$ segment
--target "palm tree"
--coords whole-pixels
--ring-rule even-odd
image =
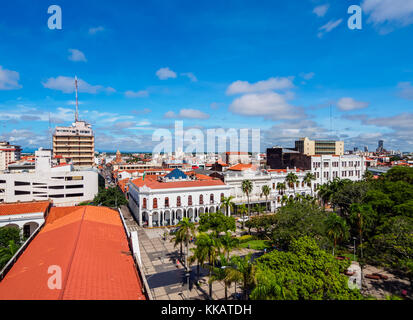
[[[246,204],[243,204],[239,206],[239,209],[242,215],[242,229],[244,229],[244,222],[245,212],[246,214],[248,210],[245,205]]]
[[[189,257],[189,263],[191,264],[196,261],[197,263],[197,278],[199,281],[200,275],[200,268],[201,266],[204,267],[204,265],[207,259],[208,255],[208,253],[205,247],[199,246],[195,246],[197,247],[191,248],[191,250],[193,253],[193,255]]]
[[[311,185],[313,180],[316,180],[316,178],[314,174],[310,172],[308,172],[305,176],[303,180],[307,185],[308,186],[311,188],[311,194],[313,197],[313,189]]]
[[[279,194],[283,194],[286,189],[286,184],[284,183],[278,182],[280,183],[277,183],[276,189],[278,190]]]
[[[252,182],[249,180],[246,180],[242,181],[242,191],[247,195],[248,203],[248,217],[250,214],[250,198],[249,198],[253,188]]]
[[[182,243],[185,243],[186,249],[186,256],[185,254],[186,260],[187,260],[188,256],[188,252],[189,242],[192,236],[195,236],[195,224],[189,220],[189,218],[184,217],[178,224],[178,229],[173,239],[175,247],[179,244],[181,244],[181,256],[182,254]],[[186,261],[185,262],[185,266],[188,272],[189,269],[188,266],[188,261]]]
[[[263,187],[262,185],[262,193],[265,197],[266,201],[266,212],[268,212],[268,197],[270,193],[270,187],[268,185],[264,185]]]
[[[323,206],[324,208],[331,199],[332,195],[332,191],[328,183],[326,184],[325,184],[318,186],[317,191],[318,189],[318,197],[322,200]]]
[[[209,279],[209,283],[211,283],[211,284],[215,281],[221,281],[224,283],[225,295],[225,300],[228,300],[228,296],[227,291],[228,287],[230,287],[231,283],[232,282],[228,276],[228,268],[230,265],[230,260],[225,257],[224,255],[220,255],[219,266],[215,267],[212,267],[212,274]]]
[[[10,240],[8,246],[3,248],[0,248],[0,270],[2,269],[15,254],[18,251],[19,247],[14,241],[15,240]]]
[[[227,232],[227,233],[219,238],[219,240],[224,252],[226,255],[227,259],[229,259],[230,252],[239,245],[239,241],[238,238],[232,236],[230,232]]]
[[[295,185],[298,180],[298,178],[296,174],[292,172],[291,172],[287,174],[286,179],[287,184],[288,182],[289,187],[293,186],[294,190],[294,194],[295,192]]]
[[[349,231],[345,220],[341,217],[336,214],[337,213],[331,212],[333,213],[329,214],[326,220],[327,235],[332,238],[334,243],[333,252],[333,257],[334,255],[337,243],[342,240],[348,238]]]
[[[262,213],[264,210],[261,205],[257,204],[256,203],[254,210],[254,211],[258,213],[259,216],[261,212]]]
[[[289,198],[288,197],[287,195],[283,195],[281,199],[281,205],[283,206],[287,203]]]
[[[221,201],[221,208],[223,208],[223,206],[226,210],[226,215],[230,216],[229,215],[229,211],[230,207],[232,210],[234,207],[234,202],[233,204],[232,199],[234,199],[234,196],[230,196],[228,197],[223,197]]]
[[[209,266],[209,278],[211,278],[212,274],[213,267],[215,266],[216,259],[220,252],[220,243],[218,239],[216,238],[211,234],[204,233],[200,233],[197,238],[195,245],[198,247],[203,248],[198,250],[205,250],[205,252],[208,258]],[[209,282],[209,295],[212,300],[212,282]]]
[[[255,275],[256,267],[251,261],[251,254],[243,257],[237,256],[233,256],[231,259],[231,267],[228,268],[228,280],[232,282],[238,282],[242,283],[243,294],[245,300],[248,300],[248,291],[252,289],[255,284]]]

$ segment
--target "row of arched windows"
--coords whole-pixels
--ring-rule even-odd
[[[153,209],[157,209],[158,207],[158,199],[154,197],[153,202]],[[177,207],[178,207],[182,206],[181,197],[179,196],[178,195],[176,203]],[[143,197],[142,209],[147,209],[147,199]],[[193,204],[192,195],[188,195],[188,206],[194,205]],[[166,197],[164,203],[165,207],[169,207],[170,206],[169,197]],[[203,195],[199,195],[199,204],[202,205],[204,204],[204,199]],[[214,194],[210,194],[210,203],[213,204],[214,202]],[[221,202],[224,197],[224,193],[221,193]]]

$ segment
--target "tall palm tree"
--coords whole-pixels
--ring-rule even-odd
[[[332,191],[328,183],[326,184],[325,184],[318,186],[317,191],[318,189],[318,196],[322,201],[324,208],[331,199],[332,195]]]
[[[218,239],[213,236],[213,234],[201,233],[200,233],[197,238],[195,245],[198,247],[202,247],[205,251],[207,255],[209,264],[209,278],[211,278],[213,268],[215,265],[217,257],[220,253],[220,243]],[[212,282],[209,282],[209,295],[212,300]]]
[[[243,193],[247,194],[246,195],[248,200],[248,216],[250,216],[250,195],[252,191],[253,187],[252,182],[249,180],[245,180],[243,181],[242,182],[242,188],[241,186]]]
[[[193,255],[189,257],[188,261],[191,264],[196,261],[197,263],[197,278],[199,281],[200,275],[200,269],[201,265],[203,268],[208,257],[208,253],[206,248],[202,246],[197,246],[193,248],[191,248],[191,250],[193,253]]]
[[[258,213],[259,216],[264,210],[261,205],[257,204],[256,203],[254,210],[254,211]]]
[[[284,183],[278,182],[280,183],[277,183],[276,189],[278,190],[279,194],[283,195],[285,190],[286,190],[286,184]]]
[[[232,210],[234,207],[234,203],[232,201],[234,198],[234,196],[230,196],[228,197],[223,197],[221,201],[221,208],[225,208],[226,210],[226,215],[228,215],[230,207]]]
[[[187,262],[188,257],[188,253],[189,243],[191,237],[195,236],[195,224],[189,220],[189,218],[184,217],[178,224],[178,229],[173,239],[175,247],[179,244],[180,244],[184,243],[186,247],[185,264],[187,271],[189,270],[188,261]]]
[[[239,246],[239,242],[238,238],[234,237],[232,237],[231,233],[228,231],[227,233],[219,238],[220,243],[222,247],[223,251],[226,255],[227,259],[229,259],[230,252],[235,248],[236,248]]]
[[[243,295],[245,300],[248,300],[248,292],[252,289],[255,284],[255,277],[256,267],[251,261],[251,254],[243,257],[237,256],[233,256],[231,259],[231,266],[228,270],[228,279],[232,282],[238,282],[242,283]]]
[[[217,267],[212,267],[212,273],[209,279],[209,283],[211,283],[211,284],[215,281],[220,281],[224,283],[225,300],[228,300],[228,297],[227,290],[230,286],[232,282],[230,278],[228,276],[228,268],[230,265],[230,260],[223,255],[220,255],[220,258],[219,263]]]
[[[305,176],[303,180],[303,182],[307,184],[311,189],[311,194],[313,197],[313,189],[311,185],[313,180],[316,180],[316,178],[314,174],[310,172],[308,172]]]
[[[263,187],[262,185],[262,193],[265,197],[266,201],[266,212],[268,212],[268,197],[270,193],[270,187],[268,185],[264,185]]]
[[[239,209],[242,215],[242,229],[244,229],[244,222],[245,212],[246,214],[248,210],[245,205],[246,204],[243,204],[239,206]]]
[[[298,178],[296,174],[292,172],[291,172],[287,174],[286,179],[285,179],[291,189],[291,186],[293,186],[294,190],[294,194],[295,192],[295,185],[298,180]]]
[[[283,195],[281,199],[281,205],[283,206],[287,203],[289,198],[288,197],[287,195]]]
[[[333,257],[335,252],[336,246],[338,242],[347,238],[348,238],[349,233],[349,229],[346,223],[345,219],[344,219],[336,214],[337,213],[331,212],[333,213],[329,214],[326,220],[327,235],[332,239],[334,243],[333,252]]]

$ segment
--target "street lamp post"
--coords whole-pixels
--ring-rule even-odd
[[[353,237],[353,259],[355,262],[355,258],[356,244],[355,246],[356,237]]]

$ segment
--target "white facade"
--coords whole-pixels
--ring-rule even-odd
[[[365,157],[356,155],[345,155],[341,156],[327,155],[323,155],[319,156],[311,156],[311,172],[315,175],[316,179],[315,182],[316,186],[324,184],[337,178],[344,179],[348,179],[353,181],[357,181],[361,180],[366,170]]]
[[[179,187],[175,188],[157,186],[152,189],[149,182],[148,185],[138,186],[131,182],[129,184],[129,208],[141,226],[155,227],[172,225],[176,225],[184,216],[194,222],[198,222],[200,214],[207,212],[215,212],[220,209],[221,201],[221,196],[228,197],[230,193],[230,187],[224,184],[206,185],[209,183],[202,183],[198,186],[192,184],[187,187],[185,185],[185,181],[182,181]],[[167,185],[170,182],[159,182]]]
[[[26,236],[30,236],[36,229],[44,224],[45,220],[44,214],[45,213],[41,212],[33,213],[16,214],[10,215],[0,215],[0,227],[17,227],[24,232]]]
[[[93,200],[98,191],[98,173],[94,171],[72,171],[71,165],[64,165],[51,167],[51,151],[40,149],[36,153],[36,168],[34,173],[16,173],[0,174],[0,202],[9,203],[20,201],[25,202],[36,200],[52,200],[54,205],[63,206],[63,205],[70,206],[85,201]]]

